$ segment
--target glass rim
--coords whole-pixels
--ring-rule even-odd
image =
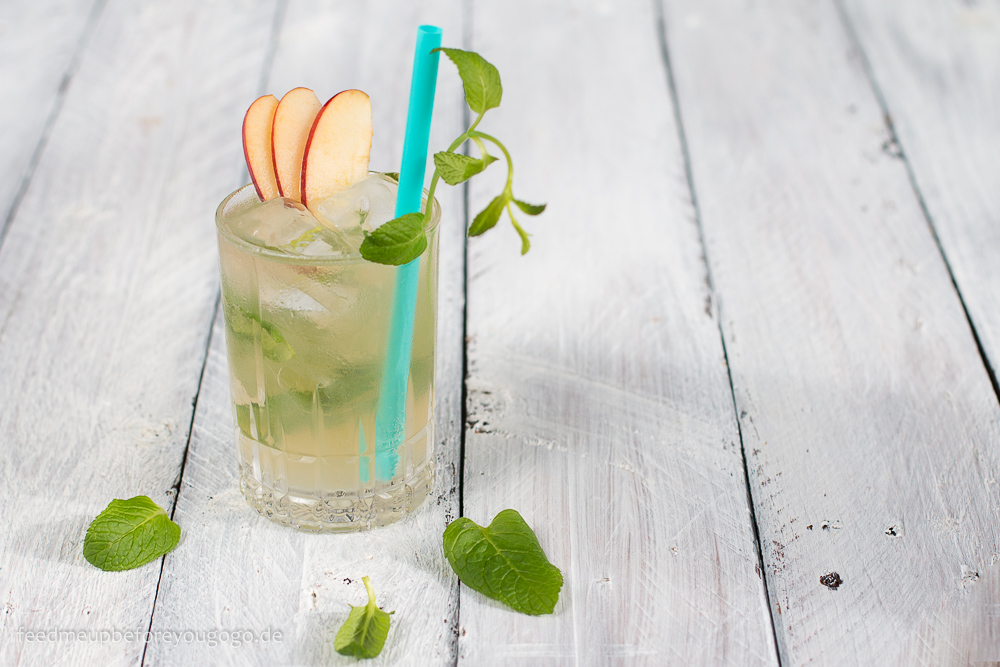
[[[287,264],[304,265],[322,265],[367,262],[359,252],[316,256],[292,255],[276,250],[256,245],[236,236],[227,228],[221,224],[225,207],[234,197],[249,188],[255,188],[254,183],[248,183],[235,190],[224,198],[217,208],[215,218],[216,228],[220,236],[236,249],[245,253],[264,257]],[[431,217],[425,227],[425,231],[429,233],[435,230],[440,220],[441,210],[439,201],[435,197],[431,209]],[[428,191],[423,189],[422,203],[426,202]],[[375,174],[382,172],[369,172]]]

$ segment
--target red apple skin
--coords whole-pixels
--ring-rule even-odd
[[[273,162],[278,188],[281,196],[301,202],[301,171],[305,147],[307,143],[310,130],[321,107],[319,100],[311,89],[299,87],[291,90],[282,97],[275,112],[271,138]]]
[[[265,95],[254,101],[247,110],[242,127],[242,139],[244,154],[250,176],[258,196],[262,201],[279,196],[279,192],[273,167],[273,157],[270,136],[274,113],[279,101],[272,95]]]
[[[370,97],[363,92],[351,89],[334,95],[320,110],[310,131],[303,158],[301,191],[303,204],[310,208],[327,197],[367,177],[372,139],[372,121]]]

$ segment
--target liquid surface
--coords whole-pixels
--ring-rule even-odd
[[[395,181],[382,174],[373,174],[364,180],[326,199],[317,206],[317,217],[299,202],[279,197],[260,203],[252,186],[245,187],[233,194],[223,205],[220,212],[220,230],[232,239],[238,239],[263,250],[290,257],[331,258],[357,254],[365,232],[370,232],[394,217],[395,201],[398,187]]]

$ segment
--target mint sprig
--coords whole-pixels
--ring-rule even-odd
[[[88,562],[105,571],[120,571],[140,567],[170,552],[178,543],[180,536],[180,527],[172,521],[164,510],[147,496],[138,496],[127,500],[114,499],[90,524],[85,537],[83,549],[84,556]]]
[[[431,178],[425,210],[421,213],[411,213],[386,222],[366,237],[360,248],[361,256],[372,262],[393,265],[405,264],[420,256],[427,245],[425,228],[430,216],[436,189],[439,179],[450,185],[457,185],[482,172],[498,159],[488,152],[486,144],[492,144],[502,153],[507,165],[508,175],[503,190],[474,219],[468,230],[468,236],[478,236],[496,226],[505,211],[522,242],[521,255],[527,253],[530,248],[529,235],[520,224],[514,214],[515,207],[526,215],[535,216],[544,211],[545,205],[532,205],[515,198],[512,189],[514,168],[510,153],[499,139],[476,129],[487,111],[500,105],[502,94],[502,86],[498,70],[477,53],[453,48],[439,48],[455,64],[462,80],[467,104],[477,116],[470,126],[446,150],[434,154],[435,171]],[[478,158],[456,152],[468,141],[473,141],[479,152]]]
[[[347,619],[336,634],[334,649],[340,654],[365,659],[376,657],[381,652],[388,634],[390,623],[390,614],[378,608],[371,582],[368,576],[364,576],[362,580],[366,588],[368,599],[367,606],[351,607],[351,611]]]
[[[424,229],[424,213],[410,213],[382,225],[373,232],[366,235],[360,247],[361,256],[370,261],[388,265],[401,265],[406,264],[420,256],[426,248],[428,243]]]
[[[444,530],[443,539],[445,555],[452,567],[463,583],[490,598],[503,602],[515,610],[530,615],[548,614],[553,612],[563,581],[561,571],[548,561],[534,533],[516,510],[508,509],[498,513],[489,526],[483,527],[464,517],[454,521]]]

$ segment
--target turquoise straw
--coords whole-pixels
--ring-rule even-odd
[[[375,460],[376,476],[379,481],[389,480],[395,475],[398,462],[398,449],[406,437],[406,399],[414,324],[414,314],[419,276],[420,257],[407,264],[397,268],[391,322],[381,384],[375,430]],[[439,58],[439,52],[431,52],[441,45],[442,32],[438,27],[425,25],[418,28],[410,95],[395,213],[396,217],[420,211]]]

